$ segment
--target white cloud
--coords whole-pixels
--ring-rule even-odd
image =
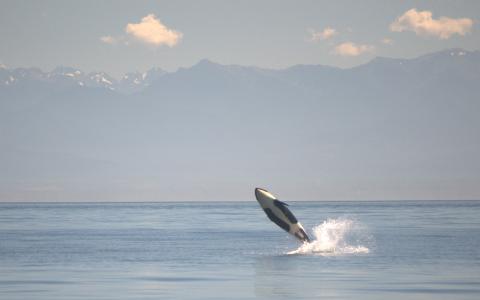
[[[321,40],[325,40],[329,39],[338,34],[338,33],[335,29],[330,27],[327,27],[321,31],[316,31],[313,29],[309,29],[310,36],[309,40],[312,42],[316,42]]]
[[[365,53],[373,52],[375,48],[371,45],[356,44],[351,42],[345,42],[336,46],[333,50],[333,54],[343,56],[358,56]]]
[[[166,45],[170,47],[174,46],[179,42],[183,35],[182,33],[168,28],[158,20],[154,14],[150,14],[144,17],[143,17],[140,23],[128,23],[125,29],[126,33],[134,37],[139,40],[152,45],[157,46]]]
[[[441,39],[447,39],[456,34],[463,36],[472,30],[473,20],[466,18],[461,18],[455,19],[447,17],[441,17],[438,19],[432,19],[432,11],[418,11],[414,8],[407,11],[401,16],[396,19],[390,26],[390,30],[395,32],[412,31],[419,35],[429,35],[438,37]]]
[[[393,45],[394,41],[392,39],[388,38],[383,38],[381,42],[386,45]]]
[[[115,44],[117,43],[117,39],[111,36],[103,36],[99,38],[101,39],[100,40],[105,43],[110,44]]]

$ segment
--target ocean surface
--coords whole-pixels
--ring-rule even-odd
[[[256,201],[227,203],[203,202],[179,203],[0,203],[0,299],[116,299],[411,299],[480,299],[480,201],[316,202],[289,202],[291,209],[314,241],[304,246],[268,220]]]

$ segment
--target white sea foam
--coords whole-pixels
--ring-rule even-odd
[[[359,223],[352,220],[339,218],[340,219],[328,219],[321,224],[313,228],[314,239],[309,243],[305,243],[295,250],[287,253],[290,254],[316,255],[329,256],[347,255],[360,254],[365,254],[370,252],[370,250],[364,243],[368,244],[371,239],[367,232],[366,227]]]

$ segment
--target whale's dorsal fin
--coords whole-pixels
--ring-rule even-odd
[[[276,203],[278,203],[285,206],[290,206],[288,204],[284,202],[277,199],[276,198]]]

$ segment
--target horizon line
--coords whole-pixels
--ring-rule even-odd
[[[5,204],[33,204],[31,203],[40,204],[117,204],[128,204],[151,203],[228,203],[226,202],[235,203],[243,203],[254,202],[255,198],[251,198],[254,200],[188,200],[148,201],[42,201],[0,201],[0,205]],[[459,201],[466,202],[476,202],[480,201],[480,199],[400,199],[380,200],[376,199],[370,200],[345,200],[347,199],[336,200],[286,200],[282,198],[282,201],[285,201],[293,203],[304,202],[455,202]]]

